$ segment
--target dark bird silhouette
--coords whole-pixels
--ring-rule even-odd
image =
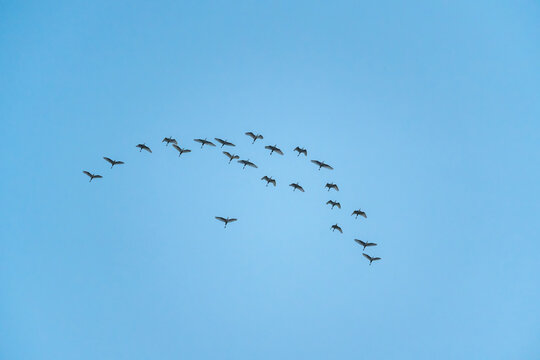
[[[246,166],[248,166],[256,168],[258,167],[253,163],[249,161],[249,159],[247,160],[239,160],[238,162],[242,164],[243,164],[243,168],[244,170]]]
[[[354,239],[354,241],[361,245],[362,247],[363,245],[363,249],[364,251],[366,247],[376,246],[377,244],[375,243],[365,242],[361,240],[357,239]]]
[[[113,168],[113,166],[118,165],[124,164],[124,162],[123,161],[119,161],[113,160],[107,157],[103,157],[103,159],[104,159],[111,164],[111,168]]]
[[[235,154],[230,154],[229,152],[225,151],[223,151],[223,155],[224,153],[229,159],[229,163],[231,163],[231,161],[235,159],[239,159],[239,156]]]
[[[281,155],[283,155],[283,153],[281,149],[279,149],[275,144],[274,146],[268,145],[269,146],[265,146],[265,149],[271,150],[270,153],[271,156],[273,152],[275,152]]]
[[[224,145],[229,146],[235,147],[234,146],[236,145],[228,141],[218,138],[213,138],[222,145],[221,146],[221,147],[226,146]]]
[[[275,188],[276,184],[276,180],[272,178],[267,176],[263,176],[261,179],[261,180],[265,180],[267,182],[266,186],[268,186],[269,183],[272,183],[274,186]]]
[[[365,253],[363,253],[363,256],[367,258],[370,262],[369,266],[374,261],[380,260],[382,258],[378,257],[372,257],[369,255]]]
[[[171,145],[179,152],[179,158],[183,153],[187,153],[191,152],[191,150],[186,148],[182,148],[176,144]]]
[[[358,215],[365,217],[363,218],[367,218],[367,216],[365,212],[359,209],[352,212],[351,216],[356,215],[355,219],[356,217],[357,219]]]
[[[297,146],[293,151],[299,152],[298,153],[297,157],[298,156],[301,154],[304,154],[307,158],[307,150],[303,148],[301,148]]]
[[[224,228],[226,228],[227,224],[233,222],[237,221],[237,219],[235,218],[225,218],[217,216],[215,218],[220,221],[224,222]]]
[[[319,171],[322,168],[327,168],[325,169],[333,170],[333,167],[323,162],[316,160],[312,160],[310,161],[315,164],[319,167]]]
[[[260,134],[255,135],[253,132],[247,132],[244,134],[252,138],[253,140],[252,144],[253,142],[254,144],[256,140],[259,139],[263,139],[264,137]]]
[[[149,152],[150,153],[152,153],[151,149],[143,143],[144,144],[139,144],[135,146],[140,149],[140,153],[143,150],[145,150]]]
[[[337,222],[336,224],[331,226],[332,231],[337,230],[341,233],[343,233],[343,232],[340,226],[338,226]]]
[[[164,142],[165,142],[167,147],[170,143],[174,144],[178,144],[177,143],[176,139],[175,139],[171,137],[166,137],[161,141]]]
[[[339,191],[339,189],[337,185],[333,183],[327,183],[324,187],[328,189],[329,192],[332,188],[333,189],[337,191]]]
[[[202,149],[204,145],[207,145],[215,147],[216,145],[210,141],[206,140],[206,138],[204,139],[194,139],[195,142],[201,143],[201,147]]]
[[[83,173],[87,175],[89,178],[90,176],[90,182],[95,178],[102,178],[102,176],[101,175],[93,174],[87,171],[83,171]]]
[[[293,187],[293,191],[295,191],[297,189],[302,192],[304,192],[304,190],[302,186],[301,186],[297,183],[293,183],[289,185],[289,186]]]
[[[340,210],[341,208],[341,206],[339,202],[330,200],[325,204],[329,204],[332,205],[332,209],[335,207],[333,206],[337,206]]]

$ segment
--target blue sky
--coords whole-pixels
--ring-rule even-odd
[[[531,359],[540,357],[539,155],[540,109],[540,6],[536,1],[372,2],[254,1],[214,2],[3,1],[0,6],[0,128],[2,135],[0,193],[0,359],[351,359]],[[234,151],[258,164],[260,168],[242,170],[240,164],[229,164],[219,148],[200,149],[191,139],[221,137],[238,144]],[[370,252],[383,258],[369,267],[354,237],[380,244]],[[194,151],[182,158],[159,141],[169,134]],[[309,159],[322,159],[336,167],[334,171],[317,171]],[[213,218],[217,215],[240,218],[226,229]],[[266,138],[252,146],[244,131],[261,132]],[[269,156],[262,146],[276,143],[286,154]],[[109,169],[102,156],[126,161],[125,166]],[[81,170],[99,172],[105,178],[89,183]],[[308,148],[309,158],[296,157],[291,150],[298,145]],[[322,188],[327,181],[339,183],[340,193],[328,193]],[[260,176],[275,176],[279,186],[265,188]],[[350,214],[356,207],[366,210],[369,219],[354,219]],[[146,141],[154,153],[139,153],[134,145]],[[294,192],[286,185],[298,180],[307,192]],[[342,211],[323,204],[329,199],[341,201]],[[343,235],[330,232],[330,226],[337,222],[343,227]]]

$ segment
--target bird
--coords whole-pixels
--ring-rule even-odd
[[[301,154],[304,154],[307,158],[307,150],[303,148],[301,148],[297,146],[293,151],[299,152],[298,153],[297,157],[298,156]]]
[[[363,245],[363,249],[364,251],[366,247],[376,246],[377,244],[375,243],[365,242],[361,240],[357,239],[354,239],[354,241],[361,245],[362,247]]]
[[[179,152],[179,158],[183,153],[187,153],[191,152],[191,150],[186,148],[182,148],[176,144],[171,145]]]
[[[367,216],[365,212],[359,209],[352,212],[351,216],[356,215],[355,219],[356,217],[357,219],[358,215],[365,217],[363,218],[367,218]]]
[[[202,149],[204,145],[207,145],[215,147],[216,145],[213,143],[209,141],[205,139],[194,139],[195,142],[201,143],[201,147]]]
[[[224,227],[225,229],[228,223],[237,221],[237,219],[235,218],[228,218],[230,217],[225,218],[217,216],[215,218],[220,221],[224,222],[225,223]]]
[[[333,183],[327,183],[325,186],[326,189],[327,187],[329,192],[332,189],[336,189],[334,190],[339,191],[339,189],[337,185]]]
[[[93,174],[87,171],[83,171],[83,173],[90,177],[90,182],[95,178],[102,178],[102,176],[101,175]]]
[[[166,137],[161,141],[166,143],[166,147],[167,145],[168,147],[169,143],[176,144],[177,144],[177,143],[176,139],[175,139],[171,137]]]
[[[135,146],[140,149],[140,153],[143,150],[145,150],[151,153],[152,153],[151,149],[143,143],[144,144],[139,144]]]
[[[325,169],[333,170],[333,167],[323,162],[316,160],[312,160],[310,161],[315,164],[319,167],[319,171],[322,168],[327,168]]]
[[[369,266],[374,261],[380,260],[382,258],[378,257],[372,257],[369,255],[365,253],[363,253],[363,256],[367,258],[370,262]]]
[[[305,192],[302,186],[301,186],[297,183],[291,183],[289,186],[293,187],[293,191],[295,191],[297,189],[302,192]]]
[[[213,138],[222,145],[221,146],[221,147],[226,146],[224,145],[229,146],[235,147],[234,146],[236,145],[228,141],[218,138]]]
[[[263,139],[264,137],[260,134],[255,135],[253,132],[247,132],[244,134],[252,138],[253,140],[252,144],[253,142],[254,144],[256,140],[259,139]]]
[[[325,204],[329,204],[332,205],[332,209],[335,207],[333,206],[337,206],[340,210],[341,208],[341,206],[339,202],[330,200]]]
[[[331,226],[332,231],[337,230],[341,233],[343,233],[343,232],[340,226],[338,226],[337,222],[336,224]]]
[[[273,152],[275,152],[281,155],[283,155],[283,153],[281,149],[277,148],[277,147],[275,144],[274,146],[268,145],[269,146],[265,146],[265,149],[271,150],[270,153],[271,156]]]
[[[261,180],[265,180],[267,182],[266,186],[268,186],[269,183],[272,183],[274,186],[275,188],[276,184],[276,180],[272,178],[267,176],[263,176],[261,179]]]
[[[244,170],[246,166],[248,166],[256,168],[258,167],[253,163],[249,161],[249,159],[247,160],[238,160],[239,163],[243,164],[243,168]]]
[[[230,154],[229,152],[225,151],[223,151],[223,155],[224,153],[229,159],[229,163],[231,163],[231,161],[235,159],[239,159],[239,156],[235,154]]]
[[[113,168],[114,165],[120,165],[125,163],[123,161],[119,161],[113,160],[107,157],[103,157],[103,159],[104,159],[111,164],[111,168]]]

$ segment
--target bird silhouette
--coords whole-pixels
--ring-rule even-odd
[[[292,183],[288,185],[292,187],[293,187],[293,192],[298,189],[299,191],[304,192],[304,190],[302,186],[301,186],[297,183]]]
[[[293,151],[299,152],[298,153],[297,157],[298,156],[300,156],[300,154],[304,154],[307,158],[307,150],[303,148],[301,148],[297,146]]]
[[[336,224],[331,226],[332,231],[334,232],[334,230],[338,230],[340,233],[344,233],[343,232],[340,226],[338,226],[337,222]]]
[[[90,181],[88,182],[90,182],[95,178],[102,178],[102,176],[101,175],[93,174],[87,171],[83,171],[83,173],[87,175],[89,178],[90,176]]]
[[[178,144],[177,143],[176,139],[175,139],[171,137],[166,137],[161,141],[164,142],[165,142],[167,147],[170,143],[174,144]]]
[[[375,243],[365,242],[361,240],[357,239],[354,239],[355,243],[356,242],[362,246],[364,251],[366,247],[370,247],[378,245]]]
[[[104,159],[111,164],[111,168],[113,168],[113,166],[118,165],[124,164],[124,162],[123,161],[119,161],[113,160],[107,157],[103,157],[103,159]]]
[[[365,253],[363,253],[363,256],[367,258],[370,262],[369,264],[370,266],[373,261],[376,261],[382,259],[379,257],[372,257],[369,255]]]
[[[327,183],[324,187],[328,189],[329,192],[332,188],[333,189],[337,191],[339,191],[339,189],[337,185],[333,183]]]
[[[334,206],[337,206],[340,210],[341,208],[341,206],[339,202],[330,200],[325,204],[330,204],[332,207],[333,210]]]
[[[316,160],[312,160],[310,161],[315,164],[319,167],[319,171],[322,168],[327,168],[325,169],[333,170],[333,167],[321,161]]]
[[[220,221],[224,222],[224,228],[226,228],[228,223],[234,222],[238,220],[235,218],[228,218],[230,217],[225,218],[217,216],[215,218]]]
[[[281,155],[283,155],[283,153],[281,149],[279,149],[275,144],[274,146],[268,145],[269,146],[265,146],[265,149],[271,150],[270,153],[271,156],[273,152],[275,152]]]
[[[182,148],[176,144],[171,145],[177,150],[179,154],[178,156],[180,157],[183,153],[187,153],[191,152],[191,150],[186,148]]]
[[[221,147],[226,146],[224,145],[229,146],[235,147],[234,146],[236,145],[228,141],[218,138],[213,138],[222,145],[221,146]]]
[[[355,219],[356,217],[357,219],[358,215],[365,217],[363,218],[367,218],[367,216],[365,212],[359,209],[352,212],[351,216],[356,215]]]
[[[267,184],[266,185],[267,187],[269,183],[272,183],[274,186],[275,188],[276,184],[276,180],[272,178],[267,176],[263,176],[261,179],[261,180],[265,180]]]
[[[210,141],[206,140],[206,138],[204,139],[194,139],[195,142],[201,143],[201,147],[202,149],[204,145],[207,145],[215,147],[216,145]]]
[[[249,161],[249,159],[247,160],[238,160],[238,164],[239,163],[243,164],[243,168],[244,170],[246,166],[251,166],[249,167],[257,168],[257,166],[253,163]]]
[[[223,151],[223,155],[224,153],[229,159],[229,163],[231,163],[231,161],[235,159],[239,159],[239,156],[235,154],[232,154],[226,151]]]
[[[140,149],[140,153],[142,150],[149,151],[147,152],[152,153],[151,149],[143,143],[144,144],[139,144],[135,146]]]
[[[263,139],[264,137],[260,134],[255,135],[253,132],[247,132],[244,134],[252,138],[253,140],[252,144],[253,142],[254,144],[256,140],[259,139]]]

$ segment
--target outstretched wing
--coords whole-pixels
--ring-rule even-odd
[[[298,185],[297,187],[301,192],[305,192],[302,186]]]
[[[272,146],[268,145],[263,148],[270,150],[274,150],[276,149]]]
[[[297,151],[298,153],[302,153],[302,151],[297,145],[297,147],[293,149],[293,151]]]
[[[304,149],[299,152],[303,153],[307,158],[307,151],[308,150]]]
[[[276,185],[276,180],[275,179],[271,179],[269,182],[273,184],[275,187]]]
[[[189,149],[183,149],[182,152],[187,153],[191,152],[191,150]]]
[[[342,229],[338,226],[338,227],[335,228],[341,233],[343,233]]]
[[[252,133],[254,132],[247,132],[244,134],[252,138],[253,139],[257,138],[256,137],[255,134]]]
[[[335,205],[336,206],[340,209],[341,209],[341,206],[339,202],[335,203]]]
[[[354,241],[363,246],[367,246],[367,243],[363,242],[363,241],[358,239],[354,239]]]
[[[281,149],[277,148],[275,148],[274,152],[275,152],[281,155],[284,155]]]
[[[266,176],[264,176],[260,179],[262,180],[269,181],[269,178]]]
[[[221,152],[228,157],[230,159],[234,158],[233,157],[233,155],[226,151]]]
[[[103,157],[103,159],[104,159],[111,164],[114,164],[114,161],[111,159],[107,157]]]
[[[194,141],[199,143],[204,144],[205,140],[199,139],[194,139]]]
[[[95,175],[92,177],[97,178],[102,178],[102,176],[100,175]]]
[[[83,173],[90,177],[94,177],[93,176],[90,172],[86,171],[83,171]]]
[[[207,145],[214,146],[215,148],[216,145],[210,141],[205,141]]]
[[[226,144],[226,141],[219,138],[214,138],[216,141],[223,145]]]
[[[122,161],[115,161],[116,166],[117,165],[124,164],[124,162]]]
[[[171,145],[177,150],[177,151],[182,152],[182,149],[176,144]]]
[[[238,220],[236,218],[232,218],[227,221],[229,222],[234,222]]]
[[[369,243],[369,242],[365,244],[366,247],[375,246],[378,244],[376,243]]]
[[[365,218],[367,218],[367,216],[365,212],[361,211],[360,210],[359,215],[360,215],[364,217]]]
[[[227,221],[225,218],[216,216],[215,218],[220,221],[224,222],[228,222]]]
[[[333,170],[333,166],[332,168],[330,165],[322,163],[321,166],[322,168],[326,168],[332,170]]]
[[[373,261],[376,261],[382,259],[380,257],[377,257],[373,258]]]
[[[331,204],[334,202],[330,200],[329,201],[328,200],[326,204]]]
[[[323,165],[322,164],[320,161],[316,160],[311,160],[311,162],[319,166]]]
[[[333,184],[333,186],[338,192],[339,190],[339,189],[337,185],[335,184]]]
[[[152,153],[151,149],[147,146],[143,145],[143,149],[151,153]]]
[[[247,163],[246,161],[246,165],[251,166],[249,167],[259,168],[253,163],[248,161]]]
[[[169,142],[169,140],[166,136],[162,141],[163,142]]]
[[[372,257],[365,253],[361,254],[369,260],[371,261],[374,259]]]

